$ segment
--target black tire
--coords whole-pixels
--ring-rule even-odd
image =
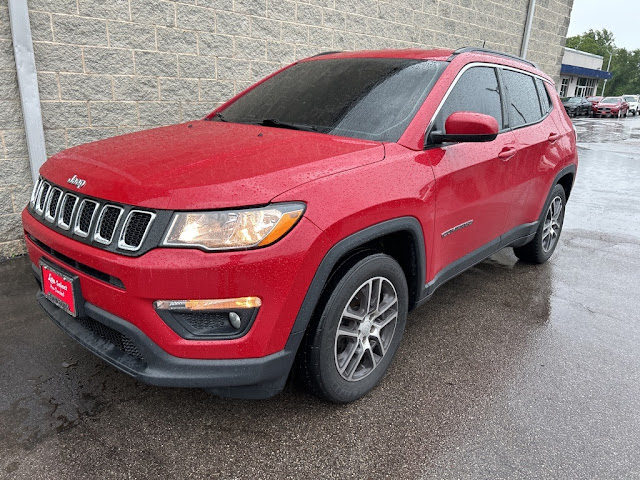
[[[388,255],[376,253],[346,265],[335,275],[319,304],[308,328],[299,351],[296,363],[296,372],[299,382],[316,396],[333,403],[347,403],[361,398],[374,388],[384,376],[402,339],[408,311],[408,289],[404,272],[398,263]],[[344,328],[344,312],[348,304],[357,300],[360,289],[368,280],[382,277],[388,280],[395,290],[397,301],[397,317],[391,336],[387,336],[387,348],[368,374],[359,379],[345,379],[338,368],[339,358],[338,347],[343,340],[337,333],[339,325]],[[344,349],[350,348],[362,352],[362,342],[345,336],[345,341],[351,342]],[[358,372],[358,367],[365,366],[366,360],[363,355],[363,363],[358,363],[354,355],[353,359],[346,361],[345,366],[356,365],[349,371]],[[361,328],[373,329],[370,323],[353,320],[354,328],[359,332]],[[386,294],[393,291],[385,283],[386,292],[377,298],[392,298]],[[384,315],[394,314],[392,307]],[[373,359],[373,346],[370,354],[367,359]],[[358,302],[358,310],[362,306]]]
[[[519,259],[529,263],[538,264],[545,263],[553,254],[558,244],[562,229],[566,203],[566,196],[564,188],[557,183],[552,190],[551,194],[544,207],[535,236],[530,242],[520,247],[513,247],[514,253]],[[559,228],[556,232],[555,237],[555,241],[545,249],[545,228],[551,205],[557,197],[561,202],[561,207],[558,219]]]

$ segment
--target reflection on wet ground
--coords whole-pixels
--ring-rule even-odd
[[[640,140],[640,116],[629,116],[626,118],[590,118],[584,117],[573,118],[572,120],[578,134],[578,141],[581,143],[612,143],[630,140]]]
[[[95,359],[57,329],[34,304],[35,286],[25,257],[0,264],[0,301],[4,308],[0,346],[0,478],[143,478],[147,477],[288,478],[634,478],[640,477],[640,364],[640,298],[640,237],[639,150],[633,148],[640,117],[618,120],[577,118],[581,158],[577,182],[569,203],[561,242],[551,262],[541,266],[523,265],[507,249],[443,286],[429,303],[412,313],[403,343],[388,376],[370,396],[348,406],[327,406],[289,384],[283,394],[265,402],[222,400],[197,391],[142,386]]]

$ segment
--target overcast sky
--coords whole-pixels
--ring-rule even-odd
[[[640,48],[640,0],[574,0],[567,37],[584,33],[590,29],[599,30],[603,28],[613,32],[616,46],[631,50]]]

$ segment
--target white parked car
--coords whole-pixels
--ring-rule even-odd
[[[623,95],[623,99],[629,104],[629,108],[628,113],[629,113],[634,116],[638,113],[640,113],[640,100],[639,96],[635,95]]]

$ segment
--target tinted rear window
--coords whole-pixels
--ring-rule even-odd
[[[318,132],[363,139],[394,142],[398,140],[424,101],[446,64],[442,62],[388,58],[355,58],[351,59],[331,59],[302,62],[294,65],[254,88],[225,109],[222,113],[224,121],[239,123],[257,123],[269,119],[291,124],[315,127]]]
[[[523,74],[510,70],[502,70],[502,76],[505,87],[508,93],[508,99],[509,123],[511,127],[516,127],[522,125],[536,122],[542,117],[542,113],[539,99],[533,77],[529,75]]]

